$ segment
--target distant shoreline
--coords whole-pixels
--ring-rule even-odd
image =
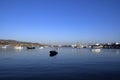
[[[31,42],[26,42],[14,40],[10,40],[0,39],[0,45],[4,46],[5,45],[18,46],[46,46],[46,44],[35,43]]]

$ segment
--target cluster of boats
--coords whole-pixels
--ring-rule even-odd
[[[15,49],[25,49],[23,48],[30,49],[36,49],[36,47],[34,46],[11,46],[8,45],[4,46],[0,46],[1,48],[5,49],[9,47],[11,47]],[[43,49],[45,47],[40,46],[42,47],[38,47],[39,49]]]
[[[20,50],[25,48],[28,49],[36,49],[36,47],[34,46],[25,46],[27,47],[19,46],[10,46],[13,47],[15,49]],[[59,53],[55,50],[52,50],[48,52],[50,53],[49,56],[51,57],[55,56]],[[7,45],[6,46],[2,46],[0,47],[5,49],[9,47],[11,47]],[[37,47],[38,49],[42,49],[46,48],[42,46],[41,47]]]

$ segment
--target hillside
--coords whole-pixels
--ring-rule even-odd
[[[0,45],[4,45],[2,46],[6,45],[17,46],[21,46],[19,45],[24,46],[45,46],[45,44],[36,43],[28,42],[19,41],[13,40],[8,40],[0,39]]]

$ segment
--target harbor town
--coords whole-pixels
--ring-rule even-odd
[[[66,45],[67,44],[63,45],[56,45],[42,44],[39,43],[25,42],[13,40],[0,40],[0,48],[6,48],[10,46],[14,47],[16,49],[23,49],[23,47],[26,47],[28,49],[35,49],[35,47],[40,47],[38,48],[43,49],[45,47],[69,47],[81,49],[84,48],[99,49],[103,48],[104,49],[120,49],[120,43],[117,42],[113,43],[103,43],[105,44],[101,43],[98,43],[86,45],[81,44],[77,43],[78,44],[74,43],[76,44]]]

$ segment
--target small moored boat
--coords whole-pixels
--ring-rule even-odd
[[[49,57],[50,55],[51,57],[57,55],[59,53],[57,51],[54,50],[50,51]]]
[[[27,47],[27,49],[35,49],[35,47]]]

